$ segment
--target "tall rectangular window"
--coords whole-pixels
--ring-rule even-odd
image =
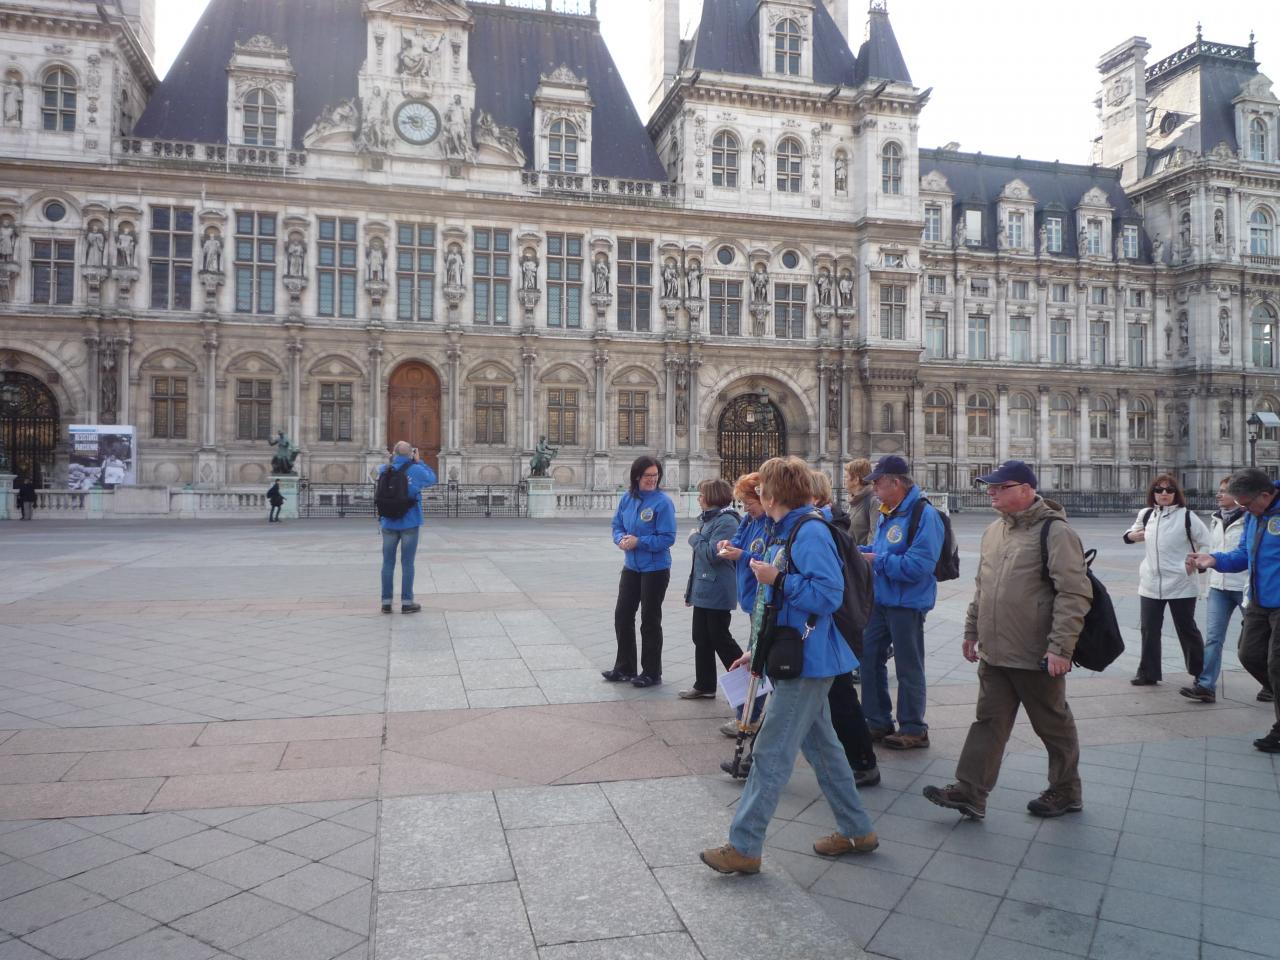
[[[1053,465],[1053,485],[1051,489],[1059,491],[1064,491],[1071,490],[1073,485],[1073,465]]]
[[[649,394],[644,391],[625,391],[618,391],[618,445],[623,446],[647,446],[648,400]]]
[[[191,304],[193,257],[194,215],[191,207],[153,206],[151,210],[150,253],[151,309],[190,310]]]
[[[947,340],[948,314],[927,314],[926,319],[926,356],[930,359],[945,359],[947,355]]]
[[[1130,367],[1140,368],[1146,366],[1147,325],[1143,323],[1129,323],[1128,328],[1128,362]]]
[[[1102,229],[1102,222],[1097,219],[1089,219],[1086,223],[1086,243],[1088,256],[1101,256],[1103,252]]]
[[[938,296],[946,295],[947,291],[947,279],[946,275],[928,275],[926,282],[926,290],[929,295]]]
[[[776,283],[775,288],[774,310],[775,328],[775,336],[779,338],[804,339],[807,284],[794,284]]]
[[[581,236],[550,232],[547,236],[547,323],[549,327],[581,328],[582,323],[583,265]]]
[[[742,298],[742,281],[711,280],[709,285],[710,299],[709,327],[711,335],[739,336],[741,332]]]
[[[1061,253],[1063,249],[1063,220],[1059,217],[1048,217],[1045,221],[1047,251],[1053,253]]]
[[[1275,367],[1275,324],[1264,311],[1255,311],[1254,318],[1251,323],[1252,333],[1252,354],[1254,367]]]
[[[1013,280],[1010,285],[1010,297],[1015,300],[1024,301],[1029,300],[1029,282],[1025,280]]]
[[[1064,318],[1056,318],[1050,321],[1050,362],[1063,364],[1067,363],[1069,355],[1070,321]]]
[[[1108,291],[1106,287],[1098,286],[1090,287],[1090,305],[1106,305],[1108,302]]]
[[[71,305],[74,299],[75,259],[75,240],[64,240],[32,239],[32,303],[43,305]]]
[[[1011,212],[1008,217],[1007,244],[1010,248],[1019,250],[1023,248],[1025,240],[1025,214],[1021,212]]]
[[[433,224],[397,223],[396,243],[397,320],[431,322],[434,318],[436,259],[436,229]],[[480,313],[480,295],[476,295],[476,313]],[[478,253],[474,264],[480,263]]]
[[[1070,299],[1069,283],[1053,283],[1051,287],[1051,301],[1057,303],[1067,303]]]
[[[547,391],[547,427],[546,436],[551,445],[577,446],[578,407],[578,389],[554,388]]]
[[[892,284],[880,284],[880,335],[882,339],[902,340],[906,339],[906,326],[905,322],[907,290],[906,285]]]
[[[1146,304],[1146,290],[1134,287],[1130,287],[1128,293],[1128,304],[1130,307],[1145,308]]]
[[[968,359],[981,360],[989,359],[989,326],[990,318],[985,315],[970,315],[968,319]]]
[[[152,437],[158,439],[186,439],[188,435],[188,381],[186,377],[151,377],[152,431]]]
[[[487,385],[474,387],[473,411],[475,424],[475,443],[485,445],[504,445],[506,441],[507,395],[507,387]]]
[[[970,279],[969,288],[970,295],[978,297],[990,297],[990,283],[988,278],[984,277],[975,277]]]
[[[318,303],[317,310],[318,316],[351,318],[356,316],[358,273],[358,225],[355,219],[323,217],[318,219],[317,274]]]
[[[1110,322],[1103,320],[1094,320],[1089,323],[1089,340],[1090,360],[1093,365],[1100,366],[1108,363],[1108,344],[1110,337]]]
[[[1015,362],[1029,362],[1031,358],[1031,318],[1026,316],[1015,316],[1010,318],[1009,343],[1009,351],[1010,359]]]
[[[473,232],[474,323],[505,326],[510,324],[511,234],[510,230],[478,229]]]
[[[320,383],[319,428],[319,440],[327,442],[346,442],[352,440],[353,402],[353,384],[349,382]]]
[[[1138,227],[1135,225],[1125,225],[1122,230],[1122,254],[1125,259],[1136,259],[1139,254],[1139,238]]]
[[[240,313],[272,314],[275,310],[276,244],[276,214],[237,212],[235,216],[236,229],[235,242],[235,312]]]
[[[925,213],[924,242],[942,242],[942,209],[940,205],[934,204],[926,204]]]
[[[964,211],[965,221],[965,243],[969,246],[980,246],[982,242],[982,224],[983,218],[981,210],[968,209]]]
[[[272,380],[236,380],[237,440],[261,440],[270,439],[272,435]]]
[[[617,300],[618,306],[617,321],[619,330],[647,332],[651,330],[652,278],[652,241],[620,238],[618,242],[617,275]]]

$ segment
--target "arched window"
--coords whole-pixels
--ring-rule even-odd
[[[732,188],[738,187],[739,155],[739,142],[736,136],[729,132],[720,132],[715,135],[712,142],[712,181],[714,186]]]
[[[786,76],[799,76],[801,72],[802,35],[797,22],[787,17],[778,22],[773,32],[775,59],[775,72]]]
[[[1129,440],[1134,441],[1144,442],[1150,439],[1150,405],[1143,397],[1135,397],[1128,413],[1128,424]]]
[[[1110,440],[1111,410],[1110,402],[1106,396],[1098,396],[1094,398],[1089,415],[1090,422],[1089,427],[1091,440]]]
[[[1272,249],[1273,226],[1271,216],[1265,208],[1257,208],[1250,216],[1250,254],[1257,256],[1270,256]]]
[[[967,422],[967,433],[969,437],[991,437],[991,420],[992,404],[990,398],[982,393],[974,393],[969,395],[966,406]]]
[[[1052,397],[1050,403],[1050,437],[1057,439],[1070,439],[1074,437],[1074,424],[1073,409],[1070,397],[1066,395],[1060,394]]]
[[[1013,394],[1009,400],[1009,425],[1011,437],[1021,439],[1033,438],[1035,434],[1034,401],[1025,394]]]
[[[74,76],[66,69],[55,67],[46,72],[43,82],[42,115],[43,119],[43,127],[44,131],[73,132],[76,127],[77,99],[77,86]]]
[[[1272,368],[1276,366],[1276,316],[1274,311],[1267,303],[1259,303],[1251,312],[1251,334],[1253,363],[1255,367]]]
[[[886,194],[898,195],[902,193],[902,151],[898,144],[892,142],[885,144],[882,153],[882,192]]]
[[[278,109],[276,98],[268,91],[260,88],[252,90],[245,96],[243,106],[244,122],[244,141],[245,145],[264,146],[277,146]]]
[[[1252,118],[1249,127],[1249,160],[1267,160],[1267,129],[1265,121],[1261,118]]]
[[[946,394],[940,391],[932,391],[926,395],[924,403],[925,425],[925,436],[946,437],[950,432],[949,403]]]
[[[551,124],[549,140],[548,170],[552,172],[563,172],[572,173],[578,171],[578,158],[579,134],[575,123],[566,119],[558,119]]]
[[[885,433],[892,433],[894,430],[894,410],[892,404],[887,403],[882,405],[881,416],[881,431]]]
[[[777,187],[780,192],[800,193],[802,187],[803,145],[794,137],[786,137],[779,142],[777,150]]]

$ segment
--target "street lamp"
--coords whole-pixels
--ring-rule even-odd
[[[1256,467],[1256,444],[1261,430],[1280,428],[1280,415],[1270,411],[1255,411],[1247,418],[1248,434],[1250,450],[1250,467]]]

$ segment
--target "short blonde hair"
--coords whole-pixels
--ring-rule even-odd
[[[761,482],[760,474],[756,472],[750,472],[739,477],[733,489],[734,499],[744,503],[750,500],[758,502],[760,498],[757,492]]]
[[[846,479],[856,479],[865,483],[865,478],[871,473],[873,468],[869,459],[865,458],[860,458],[848,462],[844,467]]]
[[[762,497],[769,497],[782,506],[791,509],[810,505],[813,498],[813,481],[810,469],[803,460],[795,456],[774,457],[764,463],[759,470],[762,493]]]
[[[830,479],[825,472],[818,470],[811,470],[812,479],[813,497],[816,506],[823,507],[831,504],[833,497],[833,489]]]

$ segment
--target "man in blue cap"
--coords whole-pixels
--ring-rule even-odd
[[[895,750],[929,747],[928,728],[925,722],[924,621],[936,600],[935,568],[945,539],[941,514],[927,501],[911,477],[907,461],[899,456],[883,456],[867,478],[881,504],[874,543],[859,548],[873,564],[874,604],[863,638],[863,707],[872,738]],[[888,684],[887,663],[890,647],[894,652],[898,685],[896,733]]]
[[[1062,506],[1037,495],[1037,475],[1023,461],[1009,460],[988,476],[980,477],[999,516],[983,533],[973,598],[967,610],[962,651],[966,660],[979,663],[979,692],[975,716],[956,767],[956,782],[943,787],[926,786],[923,796],[972,820],[984,817],[987,798],[995,783],[1018,710],[1021,706],[1048,753],[1049,788],[1028,803],[1029,813],[1046,818],[1082,810],[1078,733],[1066,697],[1066,674],[1093,597],[1080,540],[1066,522]]]

